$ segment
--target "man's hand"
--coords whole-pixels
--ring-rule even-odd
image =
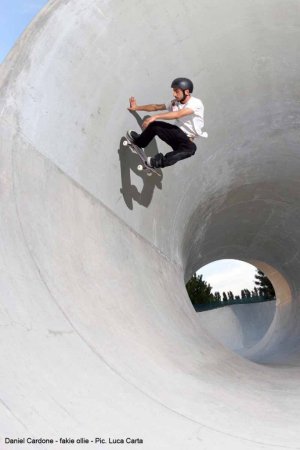
[[[151,116],[153,117],[150,117],[144,120],[144,122],[142,124],[142,128],[145,129],[149,126],[148,125],[156,120],[156,116]]]
[[[137,105],[135,97],[134,98],[133,96],[129,98],[130,107],[127,109],[130,111],[136,111],[137,109]]]
[[[128,109],[130,111],[144,111],[151,112],[155,111],[166,110],[167,108],[165,104],[157,104],[137,105],[135,97],[130,97],[129,101],[130,105]]]

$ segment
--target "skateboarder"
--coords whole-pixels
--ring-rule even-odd
[[[142,148],[146,147],[156,135],[170,146],[173,151],[166,154],[159,153],[153,157],[147,157],[147,164],[151,167],[157,168],[166,167],[174,164],[181,160],[192,156],[196,151],[196,146],[193,140],[199,136],[207,137],[207,134],[202,132],[202,128],[204,124],[204,107],[202,101],[192,96],[193,89],[193,85],[192,81],[186,78],[176,78],[171,85],[174,98],[167,107],[166,104],[153,104],[138,106],[134,97],[129,98],[130,106],[128,111],[162,111],[167,110],[170,112],[156,114],[146,119],[142,124],[143,132],[139,134],[131,130],[127,131],[127,138],[136,145]],[[167,120],[176,120],[176,125],[164,122],[158,119]]]

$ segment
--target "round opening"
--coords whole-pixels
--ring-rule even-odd
[[[276,297],[274,288],[268,277],[260,270],[248,263],[232,259],[222,259],[206,265],[197,271],[187,283],[187,290],[195,310],[199,312],[227,306],[239,304],[250,304],[275,300]]]
[[[281,318],[277,317],[277,310],[291,304],[291,292],[288,284],[284,277],[274,268],[267,264],[259,261],[223,260],[215,261],[200,268],[187,283],[187,290],[198,316],[199,322],[207,331],[211,335],[223,344],[240,355],[258,362],[269,362],[270,352],[274,358],[274,329],[276,335]],[[199,301],[195,301],[197,292],[198,287]]]

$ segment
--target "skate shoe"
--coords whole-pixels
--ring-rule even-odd
[[[148,167],[153,168],[154,166],[153,165],[152,158],[151,157],[147,157],[146,164]]]
[[[135,140],[141,135],[132,130],[128,130],[126,134],[126,137],[131,143],[135,144]]]

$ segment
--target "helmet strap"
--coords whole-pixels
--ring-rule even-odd
[[[186,95],[188,94],[185,94],[185,90],[182,90],[183,94],[183,97],[181,101],[180,99],[180,103],[183,103],[187,97],[187,96],[191,94]]]

